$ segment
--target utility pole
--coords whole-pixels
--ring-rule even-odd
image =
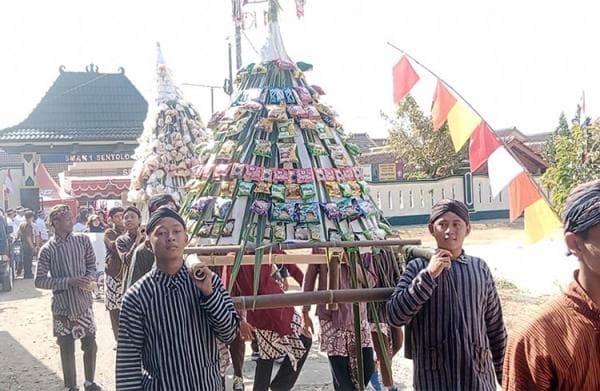
[[[236,70],[239,70],[242,66],[242,52],[241,35],[241,31],[243,20],[243,14],[242,9],[241,0],[232,0],[232,15],[234,23],[235,31],[235,39],[236,61]]]

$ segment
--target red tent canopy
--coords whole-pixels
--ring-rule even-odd
[[[42,208],[48,208],[58,204],[66,204],[74,211],[78,211],[78,200],[65,193],[62,189],[51,176],[44,165],[40,162],[37,167],[36,172],[36,178],[38,183],[40,196],[42,203]]]
[[[65,185],[70,194],[75,197],[100,198],[104,199],[111,198],[121,198],[122,193],[128,191],[130,184],[130,178],[126,176],[109,176],[107,177],[92,177],[88,178],[78,177],[65,177]]]

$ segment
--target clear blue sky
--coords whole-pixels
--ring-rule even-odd
[[[391,112],[391,67],[401,56],[384,43],[390,41],[407,50],[436,72],[465,96],[494,128],[515,126],[527,133],[550,131],[556,126],[559,113],[564,110],[570,119],[584,89],[588,114],[595,118],[600,107],[600,60],[595,43],[600,34],[600,3],[592,1],[556,1],[524,0],[489,1],[307,0],[304,19],[296,20],[294,0],[280,0],[283,7],[282,30],[288,53],[294,59],[314,63],[314,71],[307,74],[308,81],[320,85],[328,94],[326,98],[339,112],[346,129],[353,132],[366,131],[376,137],[385,137],[388,129],[379,114],[380,110]],[[148,101],[155,98],[155,42],[160,40],[167,61],[179,83],[200,83],[221,85],[227,74],[226,38],[232,35],[230,0],[150,1],[19,0],[3,3],[0,21],[0,128],[14,125],[26,117],[56,78],[60,64],[75,72],[93,61],[103,72],[116,72],[120,65]],[[210,114],[209,91],[185,86],[183,92],[207,120]],[[435,81],[417,68],[424,79],[415,92],[422,106],[429,107]],[[259,28],[248,32],[249,40],[259,49],[264,38],[261,6],[249,6],[246,11],[257,11]],[[256,56],[244,38],[244,62],[254,61]],[[218,109],[227,106],[228,97],[218,91],[216,101]]]

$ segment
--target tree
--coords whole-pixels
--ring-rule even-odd
[[[550,164],[554,164],[556,162],[555,157],[556,153],[555,148],[555,138],[562,135],[564,136],[569,134],[570,131],[568,122],[564,113],[565,112],[561,112],[559,119],[559,123],[557,127],[554,131],[552,135],[546,142],[544,146],[543,156]]]
[[[455,171],[466,167],[465,162],[467,158],[467,148],[463,147],[457,154],[455,151],[448,130],[447,124],[438,130],[434,130],[431,117],[425,115],[419,107],[413,97],[409,95],[405,100],[398,105],[395,119],[383,113],[381,114],[393,127],[389,132],[388,146],[390,145],[397,157],[403,160],[408,178],[435,178],[450,175]]]
[[[574,122],[570,130],[567,134],[554,135],[555,162],[545,173],[542,178],[542,182],[551,192],[552,200],[555,204],[556,210],[561,211],[564,206],[568,193],[577,185],[600,177],[600,123],[594,123],[588,126]]]

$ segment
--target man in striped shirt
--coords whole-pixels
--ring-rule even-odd
[[[429,230],[437,243],[437,249],[429,261],[420,257],[410,261],[386,307],[390,324],[397,327],[406,325],[406,357],[414,360],[414,388],[420,390],[496,390],[496,380],[502,381],[502,364],[506,341],[506,334],[500,303],[490,270],[482,259],[465,254],[462,247],[465,238],[471,230],[468,210],[462,202],[454,200],[442,200],[433,207],[429,221]]]
[[[183,252],[188,239],[184,221],[180,215],[168,208],[160,208],[151,215],[146,227],[149,242],[156,258],[155,267],[131,287],[124,295],[120,317],[116,369],[116,390],[135,390],[222,391],[223,385],[219,370],[219,360],[216,338],[226,344],[231,343],[239,331],[239,319],[229,295],[223,286],[218,276],[207,267],[203,268],[205,278],[200,281],[193,278],[184,263]]]
[[[84,387],[86,391],[97,391],[102,389],[94,381],[97,347],[95,338],[96,328],[92,306],[92,297],[93,283],[96,279],[96,262],[90,238],[82,234],[73,234],[73,217],[68,205],[57,205],[52,208],[49,217],[49,223],[54,229],[54,236],[42,246],[39,255],[35,281],[36,289],[53,289],[52,306],[54,332],[59,346],[65,386],[70,390],[78,390],[77,385],[74,343],[74,339],[80,339],[83,352],[85,379]]]
[[[563,213],[564,239],[570,255],[576,256],[580,267],[574,273],[573,279],[566,290],[558,297],[530,324],[510,338],[505,361],[503,387],[507,390],[566,390],[595,391],[600,390],[600,179],[577,186],[568,197]]]

